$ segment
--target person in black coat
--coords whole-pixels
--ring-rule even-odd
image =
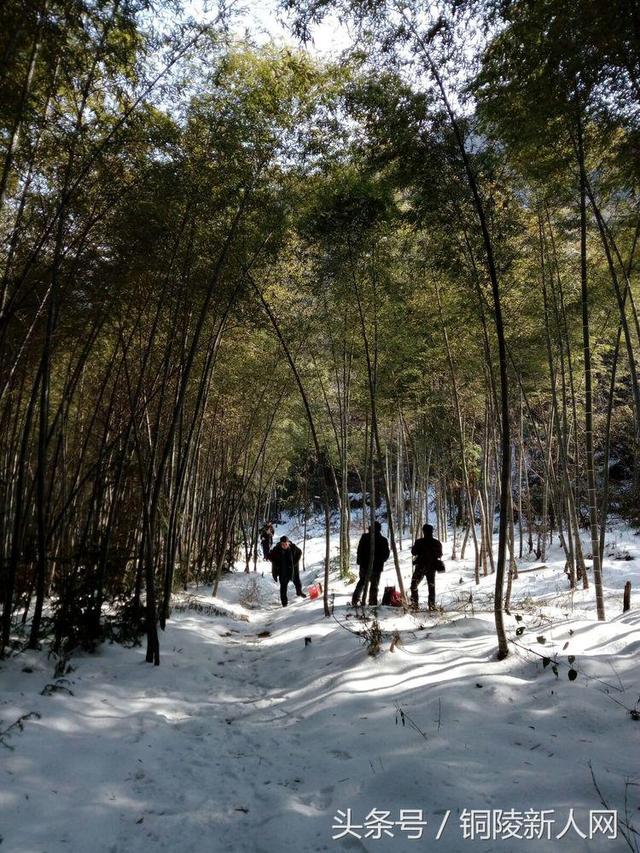
[[[301,549],[289,540],[286,536],[282,536],[279,542],[269,553],[269,559],[272,564],[272,574],[275,582],[280,582],[280,594],[282,606],[287,606],[288,602],[287,592],[288,584],[293,581],[297,597],[307,598],[302,589],[299,573],[299,562],[302,555]]]
[[[435,610],[435,577],[438,566],[438,562],[442,556],[442,543],[433,537],[433,527],[426,523],[423,527],[423,537],[416,540],[412,548],[412,554],[415,558],[414,562],[415,566],[411,581],[411,601],[417,608],[418,604],[418,585],[426,577],[428,585],[428,610]]]
[[[381,534],[381,526],[379,522],[374,522],[374,555],[369,587],[369,605],[377,605],[379,581],[384,565],[390,554],[388,539]],[[371,527],[368,532],[363,534],[360,539],[357,550],[357,563],[359,567],[359,578],[352,596],[352,606],[356,607],[360,601],[360,597],[365,586],[369,565],[371,542]]]

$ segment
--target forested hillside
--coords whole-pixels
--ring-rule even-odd
[[[316,853],[329,850],[393,853],[432,848],[448,853],[602,853],[639,852],[640,534],[640,7],[637,0],[250,0],[245,4],[171,0],[4,0],[0,4],[0,850],[4,853]]]
[[[428,520],[474,556],[476,580],[494,572],[498,656],[508,653],[503,623],[522,558],[544,559],[552,536],[564,550],[568,588],[589,587],[603,620],[602,569],[612,511],[637,521],[640,394],[638,383],[638,187],[640,18],[631,0],[444,1],[440,3],[287,1],[284,12],[299,42],[255,45],[225,10],[196,21],[173,4],[143,0],[10,0],[2,5],[0,35],[1,101],[0,528],[3,654],[49,641],[58,655],[146,631],[148,661],[157,664],[174,591],[197,581],[214,585],[232,565],[256,568],[259,526],[275,511],[320,512],[339,526],[339,574],[349,573],[353,493],[365,495],[363,516],[384,517],[399,578],[398,551]],[[303,46],[318,22],[331,11],[350,27],[353,48],[329,62]],[[330,556],[327,524],[325,612],[329,612]]]

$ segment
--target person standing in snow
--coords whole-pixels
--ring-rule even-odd
[[[435,598],[435,576],[441,563],[442,551],[442,543],[433,537],[433,527],[426,523],[423,527],[423,537],[416,540],[412,548],[415,568],[411,580],[411,600],[414,606],[418,607],[418,584],[426,577],[428,585],[428,608],[431,612],[436,609]]]
[[[269,555],[271,551],[273,543],[274,529],[272,521],[267,521],[260,532],[260,539],[263,551],[264,560],[270,559]]]
[[[375,521],[373,543],[374,547],[373,562],[369,584],[369,605],[375,606],[378,602],[378,590],[380,578],[384,565],[390,554],[389,544],[387,538],[382,536],[380,523]],[[352,606],[356,607],[359,603],[366,581],[369,568],[371,549],[371,527],[369,531],[361,536],[357,550],[357,563],[359,567],[359,578],[352,596]]]
[[[299,572],[299,562],[302,555],[301,549],[289,540],[286,536],[282,536],[278,544],[268,553],[272,564],[272,574],[275,582],[279,581],[281,602],[283,607],[287,606],[288,602],[287,592],[288,584],[293,581],[297,597],[307,598],[306,594],[302,590]]]

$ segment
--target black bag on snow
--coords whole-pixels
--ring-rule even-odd
[[[381,604],[384,606],[392,606],[392,595],[395,591],[395,586],[386,586],[383,595]]]

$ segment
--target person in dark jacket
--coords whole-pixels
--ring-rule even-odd
[[[411,601],[417,608],[418,604],[418,584],[426,577],[428,585],[428,610],[435,610],[435,577],[439,560],[442,556],[442,543],[433,537],[433,527],[427,523],[423,527],[423,537],[416,540],[412,548],[412,554],[415,558],[414,562],[415,566],[411,581]]]
[[[378,605],[378,590],[380,578],[384,565],[390,554],[388,539],[381,534],[381,526],[379,522],[374,522],[374,548],[373,563],[369,586],[369,605]],[[357,563],[359,567],[359,578],[352,596],[352,606],[357,607],[366,582],[369,566],[371,542],[371,527],[369,531],[361,536],[357,550]]]
[[[275,582],[280,582],[280,594],[282,606],[287,606],[288,602],[287,592],[288,584],[293,581],[297,597],[307,598],[302,589],[299,573],[299,562],[302,555],[301,549],[289,540],[286,536],[282,536],[279,542],[269,553],[269,558],[272,564],[272,574]]]

